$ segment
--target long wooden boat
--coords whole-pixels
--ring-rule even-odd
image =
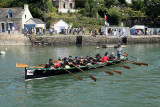
[[[65,69],[73,73],[76,72],[80,72],[80,70],[76,67],[67,68],[61,69],[63,68],[55,68],[57,69],[50,68],[46,68],[30,67],[25,67],[25,80],[37,78],[41,78],[46,77],[58,75],[67,74],[68,72],[64,70]],[[80,66],[79,68],[83,70],[86,70],[98,68],[106,66],[113,65],[114,62],[114,64],[117,63],[121,63],[119,62],[124,61],[128,59],[128,57],[124,57],[126,58],[116,61],[110,61],[105,63],[95,64],[94,64],[90,66],[85,65],[87,66]]]

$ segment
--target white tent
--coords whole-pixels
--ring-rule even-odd
[[[130,28],[131,29],[143,29],[148,28],[146,26],[142,25],[136,25]]]
[[[63,33],[61,32],[65,29],[68,29],[69,27],[69,25],[65,22],[62,20],[57,20],[59,21],[54,21],[56,22],[52,23],[50,27],[55,29],[53,30],[56,30],[57,34]]]

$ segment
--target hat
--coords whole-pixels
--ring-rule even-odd
[[[110,54],[114,55],[116,53],[113,52]]]
[[[58,60],[60,61],[61,59],[59,56]]]
[[[74,58],[77,59],[79,57],[77,56]]]
[[[49,59],[49,61],[52,61],[52,59]]]

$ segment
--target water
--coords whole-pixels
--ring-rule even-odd
[[[63,75],[51,77],[44,79],[37,79],[29,81],[24,81],[24,68],[16,68],[16,62],[32,65],[45,64],[50,57],[55,60],[59,57],[70,56],[68,55],[77,56],[85,56],[91,54],[94,56],[95,54],[100,53],[102,56],[106,50],[110,53],[113,52],[117,52],[113,48],[109,49],[100,47],[99,49],[96,49],[97,46],[39,46],[35,47],[31,46],[0,46],[0,50],[7,48],[6,55],[0,55],[0,101],[1,107],[29,107],[40,106],[63,107],[121,107],[160,107],[160,96],[159,92],[160,86],[160,74],[159,70],[160,64],[160,44],[140,44],[138,45],[129,45],[124,49],[129,55],[139,59],[138,61],[148,63],[149,65],[148,67],[144,66],[139,66],[127,63],[122,63],[122,65],[130,66],[132,68],[130,70],[117,66],[112,66],[112,68],[124,72],[120,75],[114,72],[114,76],[110,76],[102,71],[97,70],[93,70],[85,71],[88,73],[96,78],[97,78],[97,82],[95,82],[85,74],[81,72],[75,73],[79,76],[83,78],[83,82],[79,80],[70,74]],[[134,60],[132,57],[130,60]],[[107,68],[101,68],[105,70]]]

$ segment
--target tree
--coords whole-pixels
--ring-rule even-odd
[[[143,11],[144,11],[144,1],[140,0],[134,0],[133,5],[133,9],[136,11],[140,11],[138,10]]]
[[[145,11],[148,16],[155,18],[159,16],[160,16],[160,0],[144,0],[145,6]]]
[[[104,2],[107,8],[109,8],[113,5],[115,5],[116,1],[117,0],[104,0]]]
[[[121,14],[118,9],[114,8],[112,8],[108,10],[107,14],[108,18],[108,22],[112,25],[120,25],[122,18]]]

